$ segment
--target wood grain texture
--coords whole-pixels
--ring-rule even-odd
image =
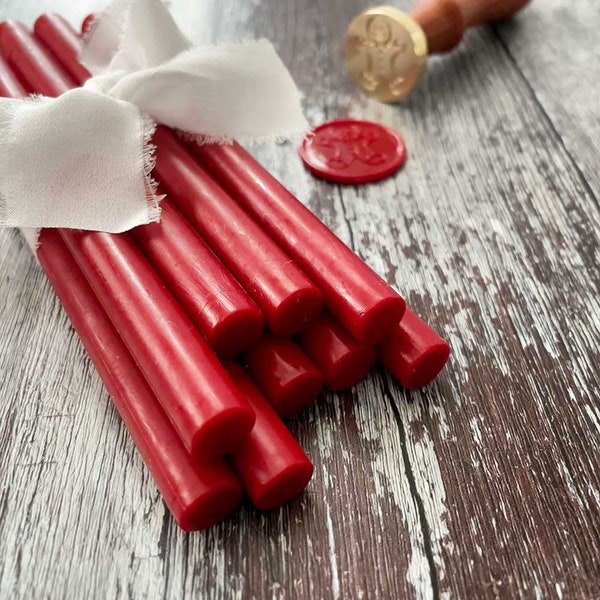
[[[596,2],[535,1],[513,23],[470,31],[458,51],[432,62],[428,75],[406,104],[391,107],[363,98],[343,73],[341,44],[347,23],[366,6],[357,0],[312,1],[173,0],[173,13],[195,39],[230,40],[255,34],[271,38],[305,94],[305,109],[312,124],[347,115],[377,120],[400,130],[410,151],[407,165],[395,179],[358,189],[319,182],[304,171],[291,144],[256,149],[256,155],[349,244],[408,298],[412,307],[448,338],[455,354],[436,383],[422,392],[406,393],[379,371],[348,393],[326,395],[291,426],[317,466],[314,480],[303,498],[281,510],[261,515],[247,506],[227,522],[205,533],[184,534],[172,523],[94,371],[39,269],[15,232],[0,233],[0,598],[406,598],[411,599],[600,598],[600,425],[599,186],[597,163],[600,128],[597,28],[600,22]],[[44,9],[60,10],[76,23],[88,12],[92,2],[0,0],[0,17],[19,17],[29,22]]]

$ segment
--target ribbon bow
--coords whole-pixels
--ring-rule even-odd
[[[157,121],[208,141],[259,141],[289,137],[309,128],[300,108],[300,93],[271,44],[265,40],[215,46],[195,46],[184,36],[161,0],[114,0],[96,21],[84,42],[80,60],[94,75],[86,84],[55,99],[37,97],[25,100],[0,99],[0,226],[31,228],[59,227],[95,230],[117,233],[160,219],[159,200],[151,177],[153,150],[150,140]]]

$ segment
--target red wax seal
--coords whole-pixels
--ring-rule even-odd
[[[403,165],[406,159],[406,149],[402,138],[393,130],[374,122],[347,119],[326,123],[312,130],[305,138],[299,149],[300,156],[308,169],[317,176],[339,183],[356,184],[376,181],[392,175]]]

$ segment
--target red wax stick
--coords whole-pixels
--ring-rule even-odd
[[[280,417],[287,418],[295,415],[312,404],[322,390],[323,384],[323,377],[315,365],[296,343],[288,338],[277,337],[269,334],[265,334],[245,355],[245,359],[252,378],[264,394],[271,405]]]
[[[322,295],[297,266],[226,193],[195,160],[177,138],[166,127],[158,126],[153,139],[157,146],[155,173],[183,213],[238,280],[262,310],[270,329],[275,333],[283,336],[296,334],[306,329],[322,310]]]
[[[376,352],[373,346],[357,342],[331,315],[325,314],[298,338],[303,349],[315,364],[323,375],[325,385],[330,389],[336,391],[352,387],[364,378],[372,368],[376,359]]]
[[[256,421],[253,429],[240,448],[233,453],[232,457],[234,468],[241,480],[244,488],[253,504],[261,510],[268,510],[279,507],[300,495],[309,482],[313,472],[313,466],[301,447],[262,395],[243,368],[238,363],[232,363],[227,366],[230,374],[256,414]]]
[[[270,329],[279,335],[292,335],[303,331],[318,315],[322,306],[322,295],[297,266],[221,188],[202,167],[197,164],[186,148],[167,128],[159,126],[153,139],[157,147],[155,173],[169,193],[175,203],[262,310]],[[64,20],[46,14],[36,21],[35,32],[59,58],[64,66],[72,73],[77,72],[77,35]]]
[[[366,264],[346,246],[309,210],[303,205],[248,153],[239,145],[192,145],[192,150],[209,171],[229,193],[296,262],[322,291],[327,309],[355,339],[365,343],[374,344],[385,338],[402,316],[405,306],[404,300]]]
[[[176,209],[169,198],[165,197],[161,203],[161,223],[145,225],[134,229],[130,233],[193,321],[204,335],[212,349],[221,357],[232,357],[246,350],[259,338],[263,328],[264,320],[262,313],[187,221]]]
[[[395,328],[393,334],[379,347],[379,355],[385,368],[407,389],[415,389],[425,386],[435,379],[446,363],[450,354],[450,346],[422,320],[411,311],[407,309],[400,323]]]
[[[206,343],[166,289],[156,273],[148,267],[142,255],[129,236],[63,229],[60,233],[154,391],[186,447],[195,459],[204,461],[212,459],[237,447],[253,426],[254,414]]]
[[[48,229],[41,232],[37,256],[65,310],[101,377],[174,518],[184,530],[191,531],[207,528],[227,517],[241,502],[241,488],[232,471],[221,461],[210,464],[195,464],[183,445],[111,322],[104,311],[57,231]]]
[[[252,428],[254,414],[210,349],[192,325],[128,236],[69,230],[60,231],[116,327],[139,365],[185,445],[195,458],[207,460],[233,449]],[[8,22],[0,25],[0,52],[15,64],[19,73],[39,92],[56,95],[73,86],[71,80],[20,22]]]

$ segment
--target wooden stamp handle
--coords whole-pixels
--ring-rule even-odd
[[[484,23],[502,20],[510,17],[526,5],[529,0],[419,0],[411,13],[412,18],[421,26],[426,35],[430,53],[447,52],[456,46],[461,40],[466,29]]]

